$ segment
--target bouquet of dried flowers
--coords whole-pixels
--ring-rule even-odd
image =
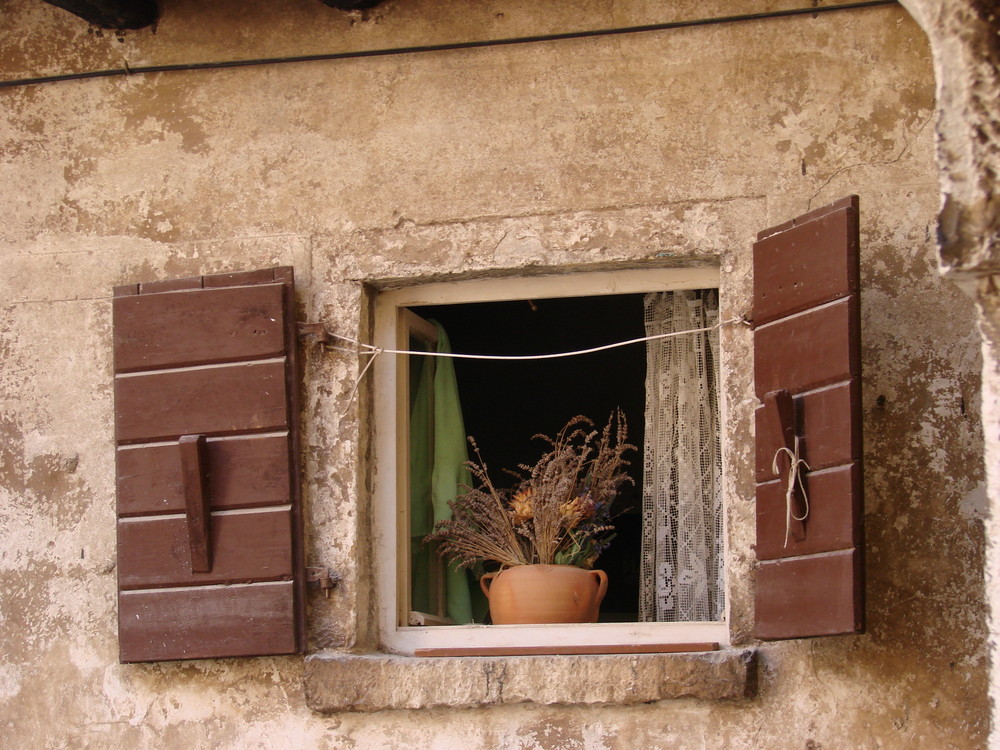
[[[606,426],[599,432],[592,421],[582,416],[574,417],[552,438],[540,434],[533,437],[545,441],[549,448],[533,466],[520,465],[520,472],[511,472],[518,480],[514,488],[499,489],[493,483],[475,441],[470,438],[477,460],[467,463],[479,486],[469,487],[451,502],[452,518],[439,522],[425,540],[439,544],[439,553],[464,568],[491,561],[502,568],[531,564],[562,564],[590,568],[614,536],[611,506],[622,484],[633,481],[623,469],[630,464],[623,455],[635,447],[627,443],[627,422],[620,411],[612,414]]]

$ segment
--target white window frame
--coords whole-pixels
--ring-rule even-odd
[[[728,590],[723,622],[562,624],[558,625],[474,625],[404,626],[408,613],[402,605],[401,586],[409,586],[407,557],[398,553],[408,545],[409,527],[405,494],[408,459],[398,457],[407,444],[399,419],[408,380],[405,356],[381,355],[374,366],[374,419],[373,510],[374,556],[380,647],[388,651],[409,655],[422,648],[465,647],[553,646],[558,645],[603,646],[699,643],[711,642],[729,646]],[[717,266],[563,273],[558,275],[508,277],[426,284],[381,291],[375,299],[374,345],[383,348],[400,348],[406,308],[429,305],[641,293],[687,289],[719,288],[720,273]],[[725,415],[724,391],[720,391],[720,412]],[[720,435],[725,456],[726,433]]]

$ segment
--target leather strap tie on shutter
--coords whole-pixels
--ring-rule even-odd
[[[809,501],[800,467],[804,466],[807,470],[811,468],[808,463],[799,457],[799,450],[800,438],[796,435],[794,439],[794,444],[791,450],[783,446],[776,450],[772,464],[772,472],[779,474],[778,459],[783,453],[789,455],[789,468],[785,494],[785,528],[784,547],[788,547],[791,535],[793,521],[804,522],[809,516]],[[796,502],[796,483],[801,492],[802,502],[804,509],[802,515],[796,515],[794,509]]]
[[[779,460],[782,455],[787,455],[789,462],[788,472],[785,487],[785,529],[784,548],[788,547],[793,537],[797,542],[805,539],[805,522],[809,515],[809,502],[802,471],[812,469],[800,456],[800,437],[797,431],[797,409],[794,399],[787,389],[768,392],[764,398],[764,404],[771,428],[775,437],[773,444],[779,445],[773,456],[772,465],[772,473],[781,477]]]

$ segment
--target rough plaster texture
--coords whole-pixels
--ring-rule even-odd
[[[1000,724],[997,707],[1000,696],[1000,662],[997,658],[997,645],[1000,641],[1000,515],[1000,279],[1000,199],[995,188],[1000,170],[1000,116],[995,105],[1000,95],[1000,15],[994,2],[973,0],[938,3],[931,0],[906,0],[902,2],[920,23],[931,40],[937,85],[937,151],[943,200],[939,227],[940,259],[943,272],[961,284],[976,301],[983,349],[982,418],[985,439],[987,486],[983,494],[989,513],[986,583],[990,603],[991,693],[994,708],[991,747],[1000,747]]]
[[[980,107],[984,148],[969,155],[966,125],[935,115],[935,98],[951,103],[941,81],[982,72],[960,101],[990,102],[989,70],[929,40],[903,8],[889,7],[783,20],[527,46],[232,70],[132,76],[0,90],[0,180],[6,199],[0,222],[3,284],[0,482],[0,733],[5,745],[53,747],[462,747],[466,748],[981,747],[988,731],[983,519],[1000,480],[984,488],[980,404],[981,354],[974,302],[939,277],[935,235],[939,196],[933,126],[959,228],[997,226],[970,174],[995,175],[996,137]],[[301,658],[275,658],[125,666],[116,663],[109,290],[117,283],[279,264],[295,265],[303,314],[346,334],[368,335],[371,299],[379,287],[434,278],[717,260],[726,310],[739,314],[750,304],[749,246],[756,231],[850,192],[861,194],[869,634],[759,646],[759,696],[742,702],[684,698],[631,706],[509,705],[317,715],[306,706]],[[790,2],[559,1],[389,2],[367,14],[343,14],[315,3],[171,2],[156,32],[98,33],[70,15],[35,0],[9,0],[0,7],[0,74],[5,79],[63,71],[320,52],[622,25],[795,6]],[[373,470],[365,419],[373,393],[347,408],[358,362],[312,351],[305,358],[304,439],[309,559],[338,569],[344,580],[334,597],[312,602],[310,648],[361,652],[373,649],[368,481]],[[732,641],[753,646],[750,336],[735,328],[725,333],[726,491]],[[979,281],[988,393],[984,412],[993,472],[998,464],[997,292]],[[906,2],[933,41],[964,25],[976,3]],[[944,222],[946,247],[968,248],[970,269],[993,244],[955,239]]]

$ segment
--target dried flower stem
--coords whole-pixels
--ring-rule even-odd
[[[474,440],[470,439],[477,460],[467,463],[480,487],[469,488],[452,502],[453,518],[438,523],[433,533],[425,539],[439,543],[439,552],[464,568],[480,562],[494,562],[503,567],[535,563],[548,564],[570,564],[589,568],[613,537],[610,507],[622,484],[631,480],[623,468],[628,466],[624,453],[635,448],[626,442],[628,428],[619,409],[610,418],[599,437],[590,420],[582,416],[573,417],[553,439],[543,435],[533,436],[547,442],[550,447],[534,465],[518,467],[528,475],[512,472],[519,480],[515,489],[496,489],[489,476],[487,466]]]

